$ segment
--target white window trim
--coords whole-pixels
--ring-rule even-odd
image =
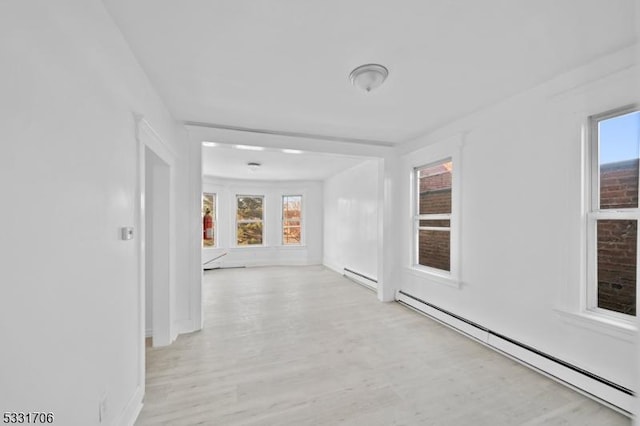
[[[410,195],[409,200],[410,204],[411,236],[410,234],[411,248],[409,266],[414,275],[428,280],[435,283],[442,284],[459,288],[461,284],[460,263],[460,227],[461,185],[462,163],[461,159],[462,145],[461,141],[456,146],[448,149],[440,155],[432,155],[428,156],[414,155],[408,164],[410,176]],[[450,221],[450,272],[418,264],[417,254],[418,250],[417,226],[420,220],[417,214],[417,186],[415,170],[421,167],[439,163],[449,159],[452,163],[452,212],[448,217]]]
[[[418,278],[427,280],[431,282],[450,287],[458,289],[462,289],[462,282],[456,279],[452,278],[450,274],[442,274],[441,271],[434,268],[429,268],[418,265],[421,268],[413,267],[406,267],[405,270],[408,274]],[[433,270],[426,270],[431,269]]]
[[[218,248],[219,244],[219,238],[218,215],[218,207],[219,209],[218,200],[218,196],[217,192],[212,192],[214,199],[214,214],[212,219],[214,234],[214,244],[207,248]]]
[[[636,328],[636,316],[629,315],[597,307],[597,221],[610,219],[621,220],[637,220],[640,226],[640,208],[610,209],[599,209],[600,193],[599,180],[600,176],[599,169],[599,153],[598,122],[637,111],[638,105],[630,105],[624,107],[593,115],[589,117],[583,133],[586,138],[585,146],[587,151],[586,162],[585,196],[586,200],[585,207],[586,228],[585,232],[586,250],[586,279],[581,291],[584,296],[580,297],[580,316],[622,329]],[[640,247],[637,247],[637,255],[640,255]],[[636,275],[640,274],[640,268],[637,268]],[[635,262],[640,265],[639,259]]]
[[[233,243],[233,248],[244,249],[267,247],[266,240],[267,231],[266,228],[266,221],[265,219],[267,215],[266,208],[266,195],[261,195],[236,194],[235,199],[235,203],[233,208],[234,216]],[[262,223],[262,244],[244,245],[238,245],[238,225],[239,223],[237,215],[238,203],[238,199],[243,197],[250,198],[262,198],[262,220],[243,220],[242,223]]]
[[[564,309],[554,309],[555,314],[565,322],[572,325],[622,340],[635,343],[636,339],[637,328],[635,324],[624,321],[604,315],[592,312],[582,311],[584,312],[575,312]]]
[[[290,193],[280,193],[280,235],[279,239],[281,247],[286,248],[297,248],[306,246],[306,238],[305,221],[306,213],[305,208],[306,204],[305,199],[306,198],[304,193],[297,191]],[[300,243],[296,244],[284,244],[284,214],[283,205],[284,197],[296,197],[296,196],[301,198],[301,203],[300,232],[301,234]]]

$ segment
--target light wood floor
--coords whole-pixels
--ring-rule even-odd
[[[137,425],[364,425],[474,425],[630,425],[629,419],[439,324],[396,303],[380,303],[372,293],[322,266],[214,270],[205,273],[203,292],[205,311],[205,329],[200,332],[182,336],[169,348],[147,349],[147,385],[144,406]]]

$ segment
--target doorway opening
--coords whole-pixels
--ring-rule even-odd
[[[144,190],[145,240],[145,328],[146,336],[151,338],[152,346],[161,346],[171,343],[169,306],[170,288],[170,166],[147,146],[145,146],[145,186]]]

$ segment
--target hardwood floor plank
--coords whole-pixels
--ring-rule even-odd
[[[321,266],[307,267],[272,267],[207,271],[205,275],[203,289],[205,328],[200,332],[181,336],[171,347],[147,348],[147,383],[144,407],[136,425],[381,425],[630,425],[630,419],[396,303],[378,303],[374,293]]]

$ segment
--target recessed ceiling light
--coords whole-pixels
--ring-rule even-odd
[[[211,142],[205,141],[201,143],[203,144],[202,145],[206,147],[214,147],[218,146],[218,144],[214,142]]]
[[[265,149],[262,147],[257,146],[241,145],[234,145],[234,148],[238,149],[247,150],[262,151]]]
[[[261,164],[262,163],[254,162],[248,162],[247,165],[250,171],[253,172],[257,171],[260,168]]]
[[[282,149],[283,154],[284,153],[291,154],[302,154],[303,152],[304,151],[293,149]]]

